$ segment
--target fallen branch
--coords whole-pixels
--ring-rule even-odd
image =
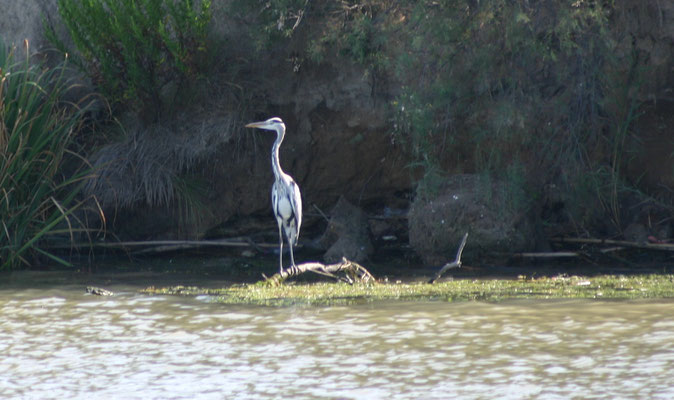
[[[432,284],[436,282],[447,270],[455,268],[460,268],[462,264],[461,257],[465,246],[467,241],[468,233],[465,233],[463,237],[462,241],[458,249],[455,260],[453,262],[445,264],[437,273],[434,278],[430,279],[428,283]]]
[[[516,253],[512,254],[512,257],[519,258],[560,258],[579,257],[583,256],[579,252],[561,251],[556,252],[526,252]]]
[[[59,244],[47,246],[46,248],[53,249],[65,249],[88,248],[92,247],[127,250],[134,248],[145,248],[133,251],[135,254],[152,253],[157,253],[180,250],[207,247],[240,247],[267,248],[276,248],[279,244],[263,243],[255,244],[252,240],[238,239],[234,240],[226,239],[218,240],[168,240],[146,241],[106,242],[77,243]]]
[[[340,263],[326,265],[316,262],[310,262],[292,266],[270,277],[265,277],[265,281],[272,285],[279,285],[286,279],[300,275],[306,272],[312,272],[317,274],[326,276],[352,284],[355,282],[374,282],[375,279],[368,270],[359,264],[348,260],[343,257]],[[344,277],[336,275],[338,273],[344,273]]]
[[[616,246],[655,250],[674,251],[674,244],[660,243],[642,243],[620,240],[585,238],[568,238],[563,237],[559,238],[552,238],[551,242],[564,243],[588,244]]]
[[[160,253],[171,252],[181,250],[186,250],[210,246],[213,247],[250,247],[259,252],[263,252],[265,247],[268,248],[275,248],[279,246],[277,244],[263,243],[258,244],[249,238],[243,238],[244,241],[237,239],[227,239],[204,241],[178,241],[174,244],[157,245],[154,247],[150,247],[140,250],[135,250],[132,254],[136,255]]]
[[[110,296],[114,295],[114,293],[105,289],[97,287],[89,286],[88,285],[85,289],[85,293],[100,296]]]

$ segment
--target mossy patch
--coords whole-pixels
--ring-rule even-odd
[[[423,283],[386,283],[349,285],[342,283],[288,284],[276,287],[261,284],[239,285],[217,289],[178,286],[161,288],[150,287],[142,291],[148,294],[190,295],[203,295],[212,296],[213,301],[228,304],[251,304],[281,306],[286,305],[328,305],[361,303],[390,300],[420,301],[486,301],[493,302],[516,299],[631,299],[674,298],[674,275],[646,275],[624,276],[604,275],[595,277],[565,276],[549,277],[532,279],[524,277],[517,279],[482,279],[478,280],[460,279],[431,284]]]

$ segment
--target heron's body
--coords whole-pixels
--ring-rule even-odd
[[[302,204],[301,195],[299,187],[290,175],[286,174],[282,169],[280,165],[279,152],[280,145],[283,140],[285,133],[285,126],[280,118],[272,118],[266,121],[251,123],[245,126],[269,130],[273,130],[277,132],[277,138],[272,148],[271,156],[272,166],[275,177],[275,181],[272,187],[272,208],[278,224],[279,232],[279,257],[280,271],[283,271],[283,236],[285,235],[290,248],[291,260],[292,265],[295,266],[293,248],[297,243],[299,235],[302,217]]]

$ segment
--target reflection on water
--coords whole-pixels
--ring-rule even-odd
[[[207,298],[149,297],[130,291],[109,298],[84,295],[83,288],[55,290],[0,290],[0,398],[51,399],[123,398],[128,399],[321,398],[374,399],[520,398],[674,398],[674,302],[513,302],[497,304],[467,303],[385,303],[339,307],[293,307],[285,308],[226,306],[210,303]]]

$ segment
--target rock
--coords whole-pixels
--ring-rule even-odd
[[[650,242],[654,243],[665,242],[671,239],[672,235],[672,211],[670,207],[659,202],[640,196],[633,196],[634,198],[622,201],[626,204],[625,208],[628,212],[624,219],[630,218],[631,222],[623,229],[623,238],[628,241],[639,243],[643,243]]]
[[[0,7],[3,11],[0,17],[0,35],[7,46],[15,46],[20,49],[26,39],[32,52],[37,51],[44,47],[51,47],[45,38],[44,31],[43,18],[46,18],[48,22],[57,25],[57,29],[61,29],[60,17],[57,11],[57,2],[53,1],[19,1],[1,0]]]
[[[373,247],[368,234],[367,216],[361,209],[351,204],[342,195],[331,212],[331,217],[327,228],[323,235],[319,240],[319,244],[328,250],[324,255],[324,260],[329,263],[337,262],[344,257],[351,261],[357,262],[361,262],[367,259],[373,253]]]
[[[369,229],[373,236],[378,238],[388,234],[392,231],[391,222],[384,220],[373,220],[369,222]]]
[[[643,224],[637,223],[632,223],[625,228],[623,233],[624,239],[631,242],[640,243],[646,243],[648,240],[649,233],[647,229]]]
[[[476,175],[458,175],[449,179],[434,196],[418,196],[412,204],[409,214],[409,239],[411,245],[426,265],[440,265],[453,260],[463,235],[467,232],[470,234],[463,257],[464,261],[486,256],[488,252],[504,252],[508,253],[526,251],[534,247],[534,227],[527,215],[528,203],[516,189],[507,187],[502,183],[488,181]]]

